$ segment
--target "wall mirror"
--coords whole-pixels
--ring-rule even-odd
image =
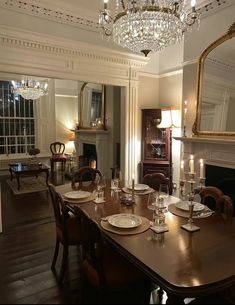
[[[194,135],[227,136],[235,136],[235,121],[234,117],[235,109],[235,31],[235,23],[229,28],[228,32],[218,39],[205,49],[199,59],[198,68],[197,99],[197,107],[196,118],[193,129]]]
[[[79,102],[79,129],[106,129],[105,109],[106,107],[105,103],[106,93],[106,89],[105,85],[100,84],[90,83],[84,82],[81,87],[80,91]]]

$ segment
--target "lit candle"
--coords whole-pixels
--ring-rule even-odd
[[[184,166],[184,162],[185,161],[181,160],[180,165],[180,180],[185,180]]]
[[[200,161],[200,179],[203,179],[204,177],[204,163],[203,159],[200,159],[199,163]]]
[[[192,155],[190,156],[189,165],[189,172],[190,174],[194,174],[194,156]]]
[[[184,127],[186,125],[186,121],[187,107],[187,100],[185,100],[184,103]]]
[[[132,199],[134,202],[134,187],[135,183],[134,174],[132,174]]]

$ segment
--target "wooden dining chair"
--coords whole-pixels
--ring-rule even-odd
[[[75,212],[81,220],[82,226],[82,233],[84,236],[85,241],[84,248],[84,259],[82,265],[85,286],[83,291],[87,291],[87,286],[96,290],[98,297],[98,303],[109,303],[113,296],[124,298],[121,301],[115,299],[116,304],[128,304],[126,296],[132,297],[141,296],[143,299],[143,304],[149,304],[150,300],[151,284],[150,279],[138,269],[130,262],[125,259],[112,245],[105,241],[101,230],[96,222],[90,219],[86,212],[79,207],[75,207]],[[132,301],[134,305],[136,302]]]
[[[65,204],[62,197],[55,189],[54,185],[49,184],[49,190],[53,207],[55,219],[56,237],[56,242],[55,247],[54,254],[51,266],[52,270],[55,274],[56,268],[55,268],[58,256],[60,244],[63,246],[63,253],[61,265],[59,274],[58,278],[58,282],[61,284],[63,282],[66,270],[68,264],[69,246],[81,246],[83,243],[80,227],[81,225],[79,220],[77,217],[71,216],[71,213],[69,213],[69,208]]]
[[[170,182],[170,179],[167,177],[162,173],[154,173],[152,174],[146,174],[143,179],[143,183],[146,184],[152,188],[158,191],[159,191],[160,184],[167,184],[169,187],[170,196],[172,193],[172,186]]]
[[[88,166],[83,166],[85,167],[81,167],[72,172],[71,178],[72,188],[75,188],[76,183],[79,183],[79,188],[85,188],[96,182],[95,181],[96,175],[98,175],[101,179],[102,175],[101,173],[98,169],[94,169]],[[90,183],[87,183],[88,182]]]
[[[65,169],[65,165],[67,158],[65,154],[64,155],[65,148],[65,144],[57,141],[50,144],[50,148],[51,154],[52,154],[50,158],[51,170],[52,176],[54,173],[54,165],[59,162],[60,164],[61,162],[61,168],[63,172]]]
[[[222,213],[229,217],[233,217],[234,213],[234,204],[232,200],[228,195],[224,195],[224,194],[219,188],[212,186],[206,186],[195,190],[195,193],[199,195],[201,199],[201,203],[205,204],[207,206],[211,209],[219,213]]]

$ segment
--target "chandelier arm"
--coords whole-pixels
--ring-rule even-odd
[[[125,6],[124,0],[121,0],[121,4],[124,11],[126,9]]]

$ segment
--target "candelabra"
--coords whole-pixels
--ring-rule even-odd
[[[194,172],[190,172],[188,173],[189,179],[187,180],[180,180],[180,194],[183,199],[183,201],[185,197],[189,197],[188,198],[189,216],[188,223],[185,224],[181,226],[184,229],[191,232],[197,231],[201,228],[193,224],[193,212],[195,203],[194,201],[196,180],[196,173]],[[199,179],[199,187],[201,188],[203,187],[205,182],[205,178],[201,177]],[[186,186],[186,182],[187,183],[189,184],[189,188],[187,190]]]

